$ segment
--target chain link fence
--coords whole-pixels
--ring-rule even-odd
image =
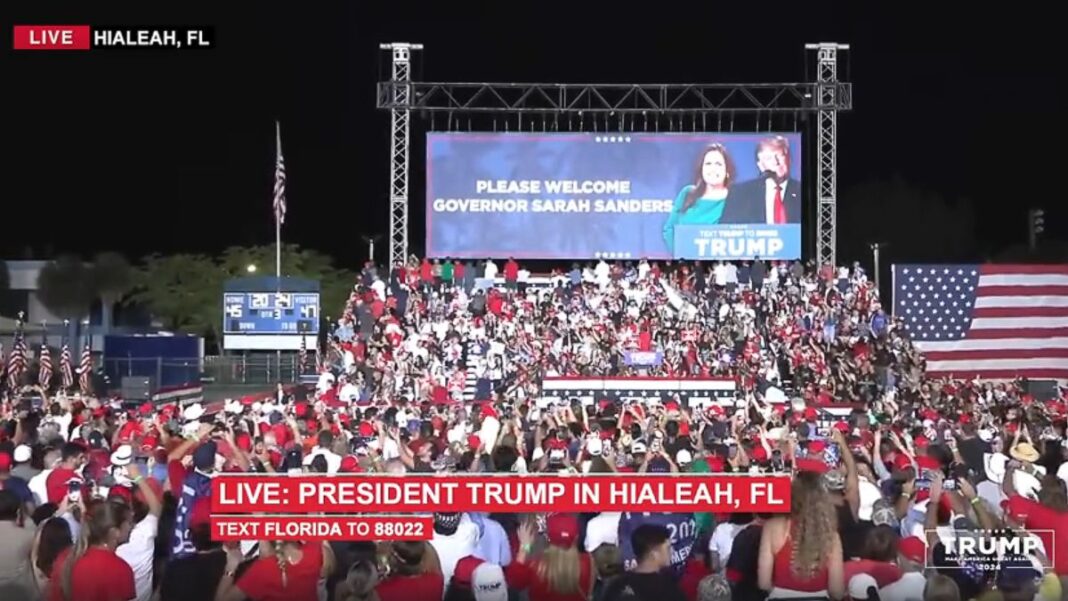
[[[164,387],[195,382],[201,382],[207,385],[272,387],[278,382],[292,383],[300,380],[302,373],[306,377],[314,375],[314,359],[309,356],[302,371],[299,355],[289,353],[280,355],[268,354],[221,356],[206,356],[202,359],[196,358],[106,358],[103,367],[111,386],[119,387],[124,377],[150,377],[159,386]]]

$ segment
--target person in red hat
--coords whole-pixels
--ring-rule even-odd
[[[577,518],[571,514],[553,514],[546,519],[546,537],[549,545],[538,558],[529,558],[535,536],[534,524],[527,522],[518,529],[520,546],[514,562],[506,570],[511,587],[518,590],[527,590],[530,601],[586,601],[592,593],[594,581],[593,563],[589,554],[579,551],[577,543],[579,527]]]

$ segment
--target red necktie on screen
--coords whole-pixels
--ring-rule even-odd
[[[781,185],[775,185],[774,208],[774,224],[783,224],[787,223],[787,218],[785,206],[783,202]]]

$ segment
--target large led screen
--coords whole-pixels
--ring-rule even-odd
[[[800,257],[803,189],[800,134],[750,133],[664,134],[430,133],[427,140],[427,255],[434,257],[471,258],[586,259],[601,258],[620,259],[794,259]]]

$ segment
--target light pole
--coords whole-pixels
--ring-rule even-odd
[[[1034,253],[1037,249],[1039,236],[1044,232],[1044,210],[1040,209],[1031,209],[1028,213],[1029,218],[1028,223],[1028,243],[1030,252]]]
[[[880,275],[881,271],[880,260],[880,251],[882,247],[886,245],[886,243],[877,242],[869,244],[873,255],[874,279],[876,287],[881,293],[880,282]]]
[[[375,259],[375,242],[381,238],[381,234],[372,236],[361,236],[362,240],[368,245],[368,260],[374,263]]]

